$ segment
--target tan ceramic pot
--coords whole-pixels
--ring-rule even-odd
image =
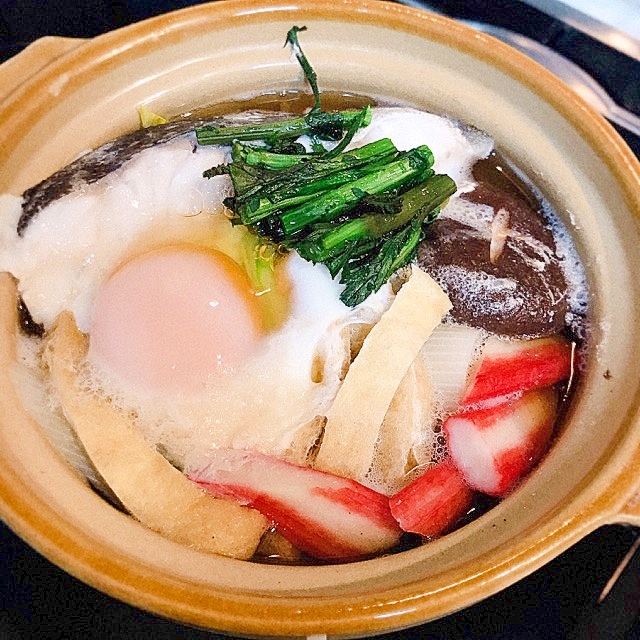
[[[7,362],[12,356],[7,329],[0,339],[0,515],[17,533],[54,562],[86,582],[126,602],[184,622],[236,634],[298,636],[317,634],[359,636],[410,626],[459,610],[516,582],[604,523],[623,522],[640,525],[640,312],[640,167],[613,129],[558,80],[509,47],[448,20],[394,4],[362,0],[324,1],[233,0],[202,5],[147,21],[88,41],[44,39],[1,68],[1,89],[6,95],[0,109],[0,192],[21,192],[83,151],[138,125],[136,107],[143,102],[156,112],[176,113],[197,105],[274,90],[302,88],[301,72],[282,42],[291,25],[307,25],[303,44],[320,77],[322,88],[386,97],[455,116],[493,134],[498,147],[532,176],[574,232],[591,287],[595,335],[589,365],[565,425],[551,453],[524,484],[492,511],[460,530],[430,544],[394,556],[340,566],[308,567],[265,566],[203,554],[165,540],[116,510],[91,491],[54,452],[37,425],[22,410],[7,373]],[[0,300],[3,314],[12,313],[13,301],[5,292]]]

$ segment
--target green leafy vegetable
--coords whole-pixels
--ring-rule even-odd
[[[298,34],[306,28],[293,27],[287,35],[286,43],[291,46],[313,91],[315,104],[306,115],[267,122],[229,127],[205,126],[196,131],[199,144],[232,144],[232,162],[212,168],[204,173],[206,178],[228,173],[233,184],[235,194],[224,203],[234,214],[232,222],[249,228],[266,241],[297,252],[305,259],[326,265],[333,277],[338,277],[345,286],[340,298],[348,305],[355,306],[381,287],[393,273],[413,259],[424,236],[426,226],[436,218],[441,207],[457,189],[450,176],[433,174],[433,152],[425,145],[401,152],[386,138],[349,151],[345,150],[358,129],[371,123],[371,106],[355,111],[326,112],[322,110],[316,75],[299,45]],[[299,143],[300,136],[309,136],[311,151]]]
[[[314,106],[311,111],[314,112],[321,112],[321,107],[320,92],[318,87],[316,74],[301,48],[298,38],[298,33],[302,31],[306,31],[306,27],[301,27],[293,26],[287,34],[285,45],[290,45],[294,54],[302,68],[306,78],[312,90],[314,97]]]
[[[334,189],[357,182],[372,173],[385,167],[387,162],[398,153],[390,139],[383,139],[360,148],[329,158],[320,155],[317,160],[311,157],[278,171],[270,168],[276,164],[272,158],[278,154],[270,153],[270,167],[255,162],[254,152],[239,143],[235,144],[232,155],[234,161],[229,165],[214,168],[204,175],[227,173],[232,177],[236,196],[227,203],[245,225],[252,225],[273,214],[287,212],[288,217],[310,215],[320,210],[312,204],[301,211],[293,208],[313,200],[320,206],[315,199],[318,195],[334,193]],[[283,229],[281,235],[291,235]]]
[[[431,170],[432,156],[427,147],[419,147],[410,151],[397,154],[392,160],[380,167],[376,164],[377,169],[343,185],[327,190],[322,189],[323,193],[303,204],[285,210],[278,215],[286,238],[319,221],[330,221],[349,211],[366,197],[401,187],[414,179],[421,179]]]
[[[397,213],[367,214],[326,230],[318,229],[311,232],[297,248],[302,257],[312,261],[325,263],[334,278],[341,271],[341,280],[346,285],[340,297],[348,306],[354,306],[376,291],[400,268],[415,258],[419,244],[424,238],[425,226],[436,218],[440,207],[456,190],[456,186],[449,176],[438,174],[428,179],[425,183],[396,198]]]
[[[353,127],[365,126],[370,122],[371,112],[368,106],[363,110],[348,110],[330,113],[310,111],[307,115],[246,125],[228,126],[205,125],[196,129],[196,136],[199,144],[204,145],[230,144],[237,140],[244,141],[262,141],[272,146],[277,143],[290,142],[304,135],[314,136],[322,140],[333,141],[338,141]]]
[[[422,184],[384,203],[369,203],[368,206],[375,211],[375,206],[384,208],[382,213],[367,213],[339,224],[316,225],[296,247],[299,253],[304,257],[315,262],[328,262],[345,251],[349,246],[385,236],[407,225],[417,219],[427,223],[435,219],[439,206],[455,192],[455,183],[446,175],[438,174],[430,177]]]

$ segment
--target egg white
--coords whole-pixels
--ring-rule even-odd
[[[210,223],[210,217],[221,214],[223,198],[231,193],[230,181],[224,177],[207,180],[202,178],[203,171],[226,160],[226,149],[219,147],[200,147],[194,152],[194,142],[189,135],[176,140],[142,151],[121,167],[101,180],[69,194],[49,204],[32,220],[21,238],[16,234],[16,199],[7,200],[9,215],[3,214],[0,253],[0,269],[11,272],[18,278],[20,292],[35,321],[49,327],[62,310],[71,310],[81,331],[88,332],[93,302],[100,286],[118,264],[137,250],[144,238],[152,234],[158,239],[175,235],[175,227],[191,228]]]
[[[255,353],[241,365],[213,378],[203,391],[162,396],[137,390],[132,395],[130,386],[115,378],[94,361],[87,371],[86,386],[106,395],[129,415],[135,415],[137,425],[148,440],[168,453],[180,467],[193,451],[204,451],[213,446],[256,450],[268,454],[287,455],[298,435],[317,416],[325,415],[340,385],[339,368],[332,362],[325,363],[321,382],[313,381],[314,359],[319,352],[335,354],[335,361],[343,356],[342,327],[363,313],[363,307],[351,311],[339,299],[340,288],[323,265],[313,265],[292,254],[287,258],[285,267],[292,286],[290,315],[282,327],[264,337]],[[393,294],[386,287],[364,304],[369,317],[377,320],[390,303]],[[319,434],[319,430],[306,433],[308,447]]]
[[[224,216],[222,200],[231,193],[230,181],[224,176],[206,180],[201,172],[228,159],[228,147],[197,147],[191,134],[140,153],[109,176],[50,204],[32,220],[22,238],[15,233],[21,198],[5,195],[0,201],[0,268],[16,275],[20,291],[35,320],[49,327],[62,310],[71,310],[81,331],[89,331],[93,302],[103,282],[121,262],[152,245],[184,240],[206,243],[208,237],[229,224]],[[348,309],[339,299],[341,285],[332,280],[325,266],[308,264],[294,253],[285,262],[292,289],[291,313],[285,323],[261,342],[259,350],[243,365],[209,386],[202,392],[160,399],[133,392],[94,362],[87,372],[87,384],[107,395],[131,415],[150,442],[163,447],[178,464],[193,450],[219,446],[253,449],[280,455],[289,449],[297,434],[316,416],[325,414],[340,384],[339,363],[344,355],[341,331],[347,324],[363,321],[374,323],[389,305],[393,295],[388,285],[355,309]],[[436,171],[450,174],[464,191],[472,186],[471,166],[491,151],[493,142],[488,137],[444,118],[412,109],[375,108],[372,123],[355,137],[350,146],[358,146],[388,136],[401,150],[427,143],[436,158]],[[327,357],[322,382],[314,382],[312,371],[319,350]]]
[[[358,131],[351,142],[350,147],[358,147],[386,137],[390,138],[398,150],[403,151],[422,145],[428,146],[434,154],[434,169],[436,173],[447,174],[453,179],[458,188],[458,194],[472,190],[475,185],[471,170],[476,161],[487,157],[493,149],[493,139],[483,132],[446,117],[414,109],[398,107],[373,109],[371,124]]]

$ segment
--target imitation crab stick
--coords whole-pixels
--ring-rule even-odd
[[[272,521],[277,531],[299,549],[313,557],[334,560],[348,560],[370,555],[392,547],[398,542],[401,532],[390,511],[387,497],[352,480],[290,463],[280,459],[255,452],[230,449],[214,449],[186,471],[189,477],[215,496],[226,496],[257,509]]]

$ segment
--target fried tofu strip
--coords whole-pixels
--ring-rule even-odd
[[[435,415],[430,376],[422,359],[418,357],[413,362],[405,374],[394,395],[381,426],[368,478],[380,490],[389,495],[394,494],[406,484],[407,473],[416,465],[414,450],[418,446],[423,454],[428,447],[433,452],[435,435],[432,429]]]
[[[383,421],[398,387],[428,337],[451,307],[448,297],[435,281],[421,269],[414,267],[409,278],[399,291],[390,307],[366,337],[360,351],[350,367],[334,401],[329,410],[323,438],[314,467],[363,482],[369,472]]]
[[[207,494],[189,480],[146,441],[124,413],[117,409],[104,399],[81,388],[77,374],[85,359],[88,346],[86,336],[79,331],[71,314],[64,311],[58,318],[47,339],[43,357],[49,368],[52,382],[66,416],[72,425],[96,468],[126,509],[143,524],[172,540],[199,550],[245,559],[253,555],[269,523],[259,512],[229,501],[217,499]]]

